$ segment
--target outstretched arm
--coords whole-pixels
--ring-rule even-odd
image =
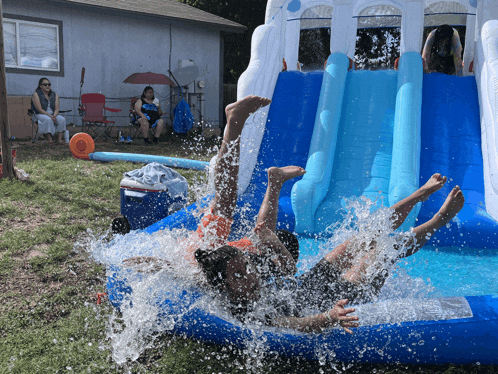
[[[339,324],[347,333],[351,334],[354,332],[350,329],[358,326],[358,318],[359,317],[348,315],[356,310],[353,308],[344,308],[348,301],[346,298],[337,302],[334,308],[324,313],[302,318],[294,317],[280,317],[271,322],[272,326],[291,328],[303,332],[322,332],[325,328],[333,327]]]
[[[455,74],[458,76],[462,76],[463,70],[463,64],[462,53],[463,51],[459,36],[457,31],[455,30],[452,41],[452,43],[454,51],[454,61],[456,72]]]

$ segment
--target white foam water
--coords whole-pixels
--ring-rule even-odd
[[[114,311],[110,317],[107,327],[107,336],[111,343],[113,361],[121,365],[131,361],[136,361],[144,350],[154,346],[155,338],[162,332],[171,331],[179,320],[194,307],[216,315],[236,325],[246,328],[249,332],[243,353],[245,358],[247,372],[258,372],[262,366],[262,360],[268,352],[263,331],[283,332],[282,330],[266,327],[257,322],[246,325],[229,315],[220,298],[214,297],[208,292],[199,297],[186,309],[181,307],[186,296],[184,290],[202,290],[202,278],[198,268],[185,258],[185,241],[191,232],[177,229],[172,230],[167,229],[150,234],[139,232],[132,232],[123,236],[114,236],[110,241],[104,238],[95,238],[79,245],[84,247],[96,260],[106,265],[109,273],[115,271],[115,266],[121,267],[116,278],[125,280],[133,292],[125,294],[119,312]],[[391,218],[392,211],[384,208],[370,214],[374,202],[361,198],[348,201],[346,218],[334,227],[335,234],[329,239],[301,241],[302,246],[299,267],[301,273],[312,267],[321,257],[346,240],[352,240],[356,249],[355,258],[359,259],[372,253],[371,247],[360,245],[375,240],[376,244],[372,261],[373,265],[368,268],[366,274],[367,279],[372,279],[388,265],[387,269],[392,272],[394,259],[403,251],[410,234],[393,234]],[[410,277],[401,271],[397,271],[395,276],[391,276],[382,290],[380,298],[400,298],[426,295],[431,289],[424,283]],[[149,256],[161,260],[132,266],[123,266],[123,260],[135,256]],[[335,352],[323,347],[317,348],[317,357],[321,357],[323,362],[333,362]],[[168,299],[173,306],[165,313],[157,299]]]

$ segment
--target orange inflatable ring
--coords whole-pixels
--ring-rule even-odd
[[[89,134],[85,133],[76,133],[71,139],[69,143],[70,150],[75,158],[82,159],[89,159],[89,154],[95,150],[95,144],[92,138]]]

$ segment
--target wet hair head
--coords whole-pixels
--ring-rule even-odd
[[[445,24],[440,26],[436,28],[434,43],[434,47],[437,52],[444,51],[446,55],[450,56],[451,50],[452,40],[454,32],[453,28],[449,24]]]
[[[146,96],[146,92],[149,90],[153,90],[154,91],[152,87],[150,86],[146,86],[144,89],[142,94],[141,97],[142,101]],[[156,99],[155,98],[154,94],[152,97],[152,100]]]
[[[220,247],[213,251],[207,251],[199,249],[195,250],[195,258],[197,262],[201,267],[206,277],[208,282],[213,288],[218,290],[227,288],[227,263],[241,253],[240,249],[226,245],[221,247]]]
[[[296,236],[292,233],[284,229],[278,229],[275,233],[280,241],[286,248],[290,253],[295,261],[297,262],[299,257],[299,242]]]

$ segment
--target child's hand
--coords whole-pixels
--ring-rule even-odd
[[[319,327],[321,328],[332,327],[338,324],[349,334],[353,334],[352,328],[360,326],[356,321],[358,321],[359,317],[348,315],[356,310],[353,308],[345,308],[345,306],[348,302],[347,298],[338,301],[334,307],[334,308],[320,315],[325,317],[319,321]]]

